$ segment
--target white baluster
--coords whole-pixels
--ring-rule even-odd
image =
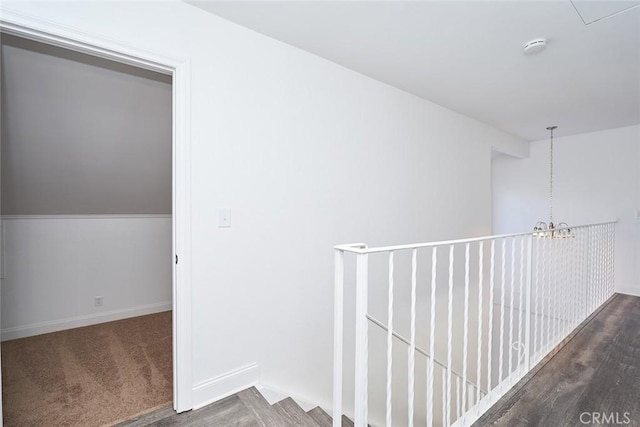
[[[587,283],[587,309],[585,313],[585,317],[589,316],[592,310],[593,306],[593,291],[592,293],[593,285],[593,265],[591,241],[592,239],[592,231],[590,226],[587,230],[588,234],[587,233],[586,249],[587,255],[585,261],[586,265]]]
[[[595,302],[596,300],[595,306],[596,308],[600,306],[601,302],[601,274],[600,263],[601,259],[600,242],[600,236],[599,227],[595,225],[594,232],[594,239],[595,271],[595,278],[596,276],[595,285],[595,295],[596,293]]]
[[[442,426],[450,426],[449,417],[446,397],[447,383],[446,372],[443,368],[442,373]]]
[[[553,302],[552,317],[553,321],[552,330],[552,343],[551,347],[554,348],[557,342],[558,332],[559,298],[559,294],[561,289],[558,277],[558,272],[559,262],[558,257],[559,248],[558,239],[552,239],[550,242],[552,250],[551,257],[552,265],[552,288],[551,286],[552,296],[551,301]]]
[[[588,243],[589,231],[588,227],[584,227],[586,228],[582,228],[581,245],[581,252],[582,274],[582,287],[581,291],[584,302],[583,310],[581,315],[583,320],[588,316],[589,310],[589,297],[588,293],[589,285],[589,258]]]
[[[583,228],[576,228],[575,231],[576,253],[576,269],[577,273],[576,277],[575,296],[577,302],[576,313],[576,325],[581,323],[583,310],[583,297],[582,286],[584,282],[584,276],[582,259],[583,239]]]
[[[461,402],[461,384],[460,377],[456,375],[456,420],[460,418],[461,416],[461,411],[462,407]],[[462,387],[462,392],[464,392],[464,387]]]
[[[416,336],[416,310],[417,276],[417,249],[412,250],[412,264],[411,287],[410,330],[410,342],[408,354],[408,427],[413,427],[415,390],[414,392],[415,380],[415,358]]]
[[[596,245],[598,276],[598,289],[597,287],[598,295],[598,308],[602,304],[603,300],[602,283],[602,239],[601,226],[597,226],[597,234]]]
[[[583,306],[584,299],[583,290],[584,281],[583,260],[583,229],[579,227],[576,231],[576,272],[577,270],[575,289],[575,295],[576,299],[579,304],[576,308],[576,326],[582,322]]]
[[[487,342],[488,346],[488,359],[487,368],[488,372],[487,379],[487,392],[491,392],[492,378],[491,379],[492,369],[492,353],[493,331],[493,316],[494,296],[495,274],[495,240],[491,240],[490,257],[490,267],[489,310],[489,317],[488,340]]]
[[[463,327],[463,375],[462,380],[465,385],[462,389],[462,407],[466,407],[467,387],[466,389],[467,379],[468,337],[469,309],[469,297],[470,275],[470,243],[466,243],[465,248],[465,267],[464,302]]]
[[[591,275],[590,285],[591,301],[590,314],[597,308],[597,291],[596,293],[597,285],[597,252],[595,243],[596,241],[596,231],[594,227],[590,229],[591,233],[590,238],[590,262],[592,266],[590,275]]]
[[[572,329],[572,314],[575,302],[575,294],[573,290],[573,280],[575,277],[575,271],[573,267],[573,248],[572,244],[574,243],[572,238],[565,238],[566,254],[566,272],[567,290],[565,302],[565,314],[566,330],[568,334]]]
[[[604,254],[605,256],[604,247],[604,225],[599,225],[599,241],[600,275],[600,287],[601,291],[600,292],[601,296],[600,301],[600,305],[603,304],[606,298],[605,284],[604,263]]]
[[[557,341],[560,342],[563,338],[566,330],[565,319],[566,289],[566,245],[567,239],[561,237],[558,241],[558,252],[559,250],[558,259],[559,288],[558,309],[558,337]]]
[[[505,308],[505,293],[506,271],[506,239],[502,239],[502,248],[501,279],[501,293],[500,316],[500,334],[499,365],[498,369],[499,373],[498,385],[502,391],[503,371],[504,343],[504,338]]]
[[[519,310],[518,323],[518,339],[519,345],[517,363],[520,370],[522,367],[522,357],[524,344],[522,340],[523,324],[523,307],[525,276],[525,250],[524,252],[525,244],[525,238],[523,235],[520,240],[520,276],[519,297],[518,312]],[[529,352],[528,340],[526,346],[526,351]],[[526,315],[530,315],[529,310]]]
[[[432,248],[432,261],[431,284],[430,330],[429,343],[429,360],[427,382],[427,427],[433,427],[434,388],[433,386],[434,378],[435,337],[435,326],[436,294],[437,259],[437,247]]]
[[[573,330],[575,326],[575,320],[576,300],[577,294],[575,289],[577,276],[578,273],[576,265],[576,243],[575,238],[569,238],[569,257],[570,261],[569,276],[570,290],[569,311],[568,309],[569,317],[569,330]],[[575,229],[572,231],[575,237]]]
[[[534,360],[537,362],[538,358],[538,353],[541,349],[538,345],[538,328],[540,313],[539,309],[540,291],[541,284],[540,277],[541,270],[540,269],[540,260],[541,256],[540,247],[540,238],[535,238],[531,237],[530,242],[531,240],[535,241],[535,249],[534,253],[536,265],[534,275],[535,273],[535,283],[534,287],[535,293],[534,324],[533,333],[534,331],[533,342],[533,353],[535,356]]]
[[[604,247],[603,242],[604,244],[603,226],[598,226],[598,244],[599,266],[600,273],[599,276],[599,292],[600,296],[599,301],[600,306],[604,301],[605,292],[604,291],[604,264],[603,260],[604,256]]]
[[[452,359],[452,334],[453,336],[452,327],[453,321],[452,317],[453,309],[453,287],[454,283],[453,278],[454,252],[454,245],[450,245],[449,260],[449,276],[448,299],[448,329],[447,352],[447,425],[451,425],[451,381]]]
[[[610,226],[610,285],[610,295],[613,295],[615,287],[615,228],[615,224],[611,223]]]
[[[511,266],[510,295],[510,300],[509,329],[509,341],[508,364],[508,377],[513,371],[513,353],[512,355],[514,339],[513,338],[513,334],[514,324],[513,320],[514,316],[514,303],[515,281],[515,263],[516,253],[515,249],[516,243],[516,238],[511,238]]]
[[[572,230],[574,231],[574,237],[571,244],[572,248],[572,269],[571,277],[573,278],[572,283],[572,321],[571,325],[573,330],[577,326],[579,322],[577,322],[578,315],[577,314],[579,307],[578,279],[579,275],[578,249],[579,249],[576,233],[576,230]]]
[[[590,313],[593,312],[598,305],[597,302],[597,280],[598,282],[597,273],[597,249],[596,247],[597,233],[594,226],[591,230],[590,249],[590,263],[592,264],[591,273],[591,281],[590,285],[591,301]]]
[[[548,353],[552,348],[551,325],[552,316],[551,311],[552,298],[551,297],[551,259],[553,255],[549,254],[551,239],[549,238],[545,238],[543,246],[544,246],[545,260],[544,259],[545,269],[545,282],[547,298],[545,303],[546,307],[546,316],[545,320],[546,324],[546,336],[545,349],[544,353]]]
[[[386,387],[386,427],[392,427],[392,365],[393,343],[393,311],[394,267],[394,252],[389,252],[388,269],[388,295],[387,332],[387,369],[386,376],[387,380]]]
[[[530,370],[532,365],[531,360],[532,351],[531,330],[531,318],[532,296],[532,276],[531,272],[532,264],[532,242],[533,236],[529,235],[527,238],[527,250],[526,281],[526,290],[525,288],[526,295],[525,300],[526,310],[525,331],[525,360],[524,366],[527,372]]]
[[[603,280],[604,284],[604,299],[605,301],[609,298],[608,263],[608,234],[607,225],[603,225],[603,270],[604,276]]]
[[[478,330],[477,345],[478,351],[477,355],[476,390],[476,398],[475,402],[476,404],[480,401],[481,379],[482,344],[483,310],[483,273],[484,269],[483,263],[484,241],[479,242],[478,281]],[[476,407],[476,415],[478,415],[479,407]]]
[[[605,269],[604,267],[605,275],[605,282],[607,291],[606,300],[611,296],[611,287],[610,289],[611,284],[610,277],[611,277],[609,269],[611,264],[611,234],[609,226],[612,224],[607,224],[604,226],[605,236],[605,252],[604,256],[605,262]]]

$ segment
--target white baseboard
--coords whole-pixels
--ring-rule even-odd
[[[199,383],[194,386],[192,395],[193,409],[197,409],[224,398],[250,387],[258,385],[260,376],[258,363],[254,363],[229,372],[220,376]]]
[[[5,341],[69,329],[102,323],[171,310],[172,306],[172,302],[163,302],[105,312],[50,321],[21,326],[6,328],[0,331],[1,341]]]
[[[288,394],[281,391],[265,385],[261,383],[257,388],[268,403],[272,405],[290,396]]]
[[[320,405],[316,403],[312,403],[310,399],[308,399],[292,394],[271,386],[270,385],[260,384],[257,388],[270,405],[272,405],[290,396],[296,403],[299,406],[306,412]],[[326,408],[322,408],[326,412],[327,412]]]
[[[616,286],[615,291],[617,293],[629,295],[636,296],[640,297],[640,287],[636,286],[628,285],[620,285]]]

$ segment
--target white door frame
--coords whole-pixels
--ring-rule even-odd
[[[173,263],[173,407],[178,413],[192,409],[192,356],[191,313],[191,214],[190,149],[190,64],[188,60],[177,60],[159,56],[139,49],[105,40],[96,35],[88,34],[3,10],[0,16],[0,30],[3,32],[131,65],[171,75],[173,79],[173,132],[172,139],[173,167],[172,193],[173,203],[172,227],[173,231],[173,253],[178,263]],[[0,427],[2,423],[0,415]]]

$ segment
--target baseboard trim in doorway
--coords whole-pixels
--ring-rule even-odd
[[[239,368],[214,378],[199,383],[194,386],[192,396],[194,409],[197,409],[224,398],[250,387],[255,386],[259,383],[259,367],[257,363],[252,364]]]
[[[7,328],[0,330],[0,337],[1,341],[16,339],[69,329],[118,320],[162,312],[172,310],[172,302],[161,302],[105,312],[50,321],[36,323],[28,325]]]

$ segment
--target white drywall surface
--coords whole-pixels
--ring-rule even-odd
[[[618,219],[616,230],[615,274],[616,291],[640,295],[640,279],[638,269],[638,244],[640,240],[640,222],[635,218],[640,205],[640,125],[566,137],[561,137],[561,127],[556,131],[554,141],[554,172],[553,211],[554,223],[567,222],[570,226]],[[493,162],[493,234],[529,231],[537,221],[549,221],[549,139],[531,143],[529,159],[516,159],[506,156],[497,157]]]
[[[194,386],[258,362],[262,382],[308,401],[331,407],[333,287],[333,245],[359,240],[374,245],[475,236],[491,232],[490,158],[492,146],[526,153],[527,145],[512,136],[307,53],[268,38],[180,2],[130,2],[44,3],[4,2],[2,7],[158,54],[191,61],[192,269],[193,366]],[[232,228],[217,228],[218,208],[231,207]]]
[[[92,216],[78,217],[24,217],[3,218],[4,244],[4,266],[2,284],[2,339],[11,339],[171,309],[172,252],[171,247],[171,216],[143,217]],[[97,295],[102,297],[102,306],[96,307],[93,300]]]
[[[3,35],[1,48],[2,84],[2,215],[82,214],[172,214],[171,188],[172,108],[171,77],[56,47]]]

